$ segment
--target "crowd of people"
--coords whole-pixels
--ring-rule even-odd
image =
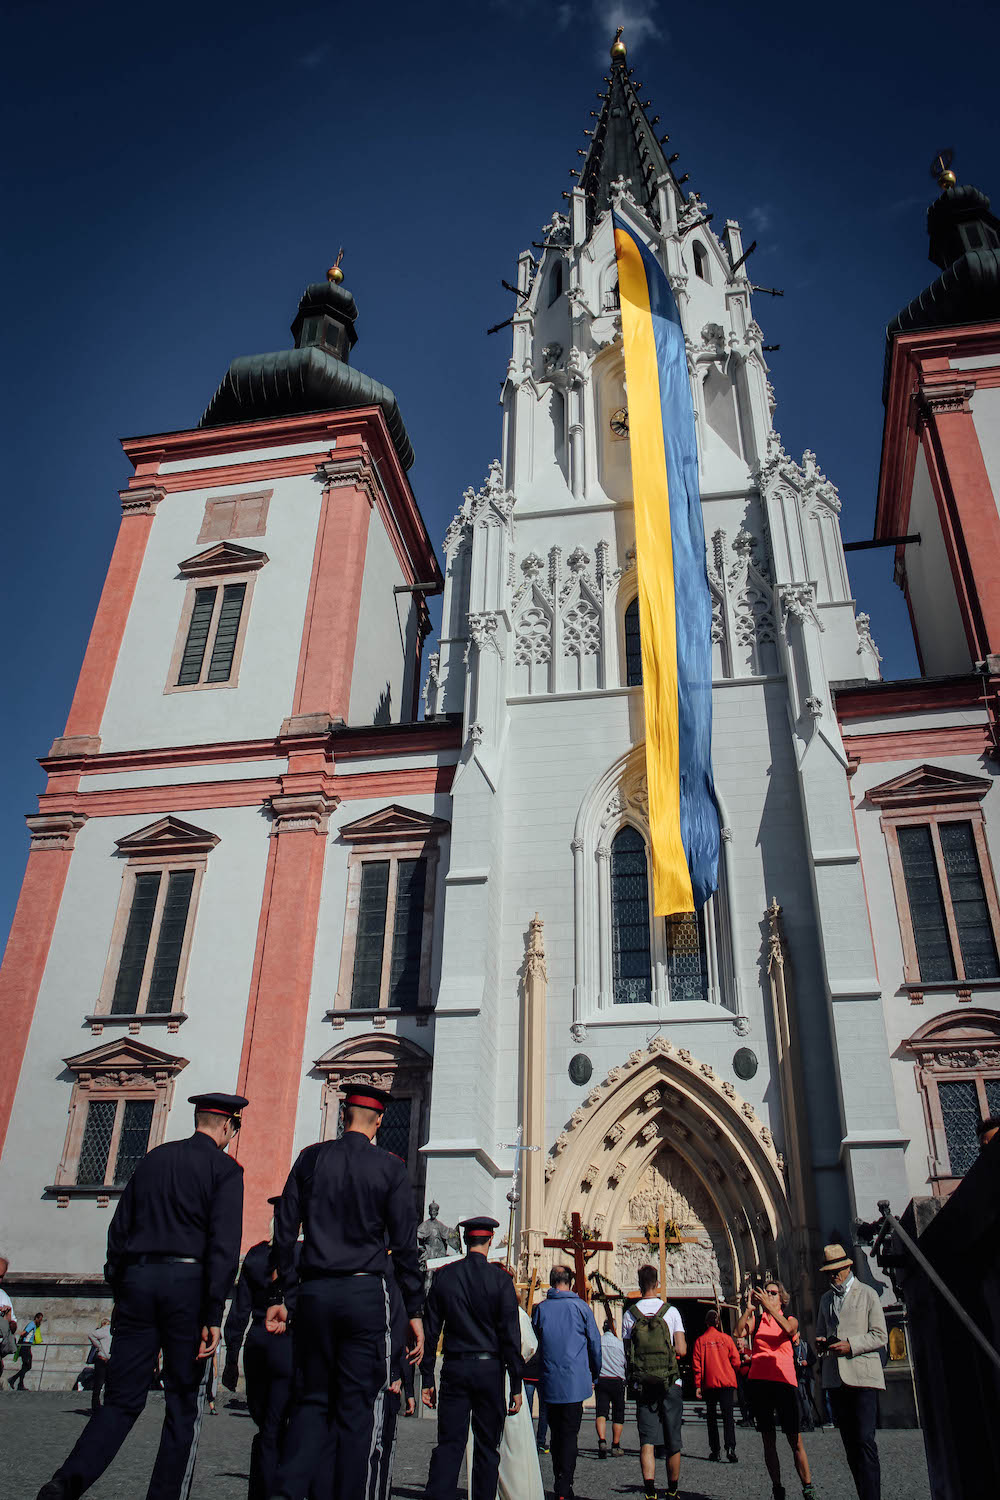
[[[301,1152],[273,1206],[273,1233],[245,1255],[225,1324],[222,1315],[238,1269],[243,1209],[243,1172],[228,1152],[248,1101],[224,1094],[193,1095],[195,1134],[152,1150],[124,1189],[109,1230],[105,1274],[114,1294],[114,1315],[93,1332],[95,1369],[92,1415],[71,1452],[39,1493],[38,1500],[77,1500],[108,1468],[146,1402],[152,1370],[161,1357],[166,1414],[146,1500],[189,1500],[202,1417],[213,1396],[216,1353],[225,1345],[222,1384],[236,1390],[241,1356],[248,1409],[256,1428],[250,1456],[249,1500],[389,1500],[397,1420],[415,1413],[414,1372],[421,1371],[423,1405],[437,1412],[437,1436],[424,1492],[426,1500],[454,1500],[464,1459],[474,1500],[544,1500],[539,1454],[551,1454],[555,1500],[572,1500],[584,1406],[594,1396],[598,1459],[620,1459],[628,1399],[633,1400],[645,1500],[657,1498],[657,1449],[664,1451],[667,1500],[679,1496],[684,1403],[681,1364],[689,1355],[684,1323],[649,1264],[638,1271],[639,1295],[625,1301],[620,1335],[609,1302],[599,1331],[592,1306],[575,1292],[571,1267],[553,1266],[548,1290],[528,1315],[519,1304],[511,1271],[489,1257],[497,1221],[477,1216],[460,1224],[465,1254],[437,1268],[428,1286],[418,1256],[413,1192],[401,1159],[373,1146],[389,1096],[369,1087],[346,1095],[342,1135]],[[696,1399],[704,1401],[710,1460],[737,1464],[735,1405],[759,1433],[775,1500],[785,1496],[777,1433],[782,1431],[805,1499],[815,1494],[802,1432],[812,1426],[811,1352],[801,1336],[784,1286],[769,1274],[752,1279],[732,1337],[712,1307],[690,1353]],[[819,1307],[816,1341],[823,1379],[860,1500],[877,1500],[881,1490],[875,1428],[886,1328],[877,1294],[854,1275],[853,1261],[840,1245],[830,1245],[820,1267],[829,1285]],[[17,1324],[9,1299],[0,1297],[0,1337]],[[41,1320],[36,1316],[18,1338],[36,1338]]]

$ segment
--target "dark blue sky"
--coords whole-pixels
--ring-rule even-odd
[[[842,493],[845,536],[870,536],[879,456],[884,323],[937,274],[926,260],[925,207],[936,191],[927,170],[936,149],[954,144],[959,177],[1000,193],[1000,128],[996,108],[997,11],[980,3],[887,0],[839,7],[575,3],[505,0],[453,6],[227,3],[82,6],[32,0],[6,7],[8,206],[5,427],[7,555],[2,603],[6,726],[0,794],[0,935],[7,931],[28,846],[23,820],[44,780],[35,760],[62,730],[119,519],[117,492],[130,473],[118,437],[194,426],[233,354],[284,348],[302,286],[321,276],[340,243],[360,314],[355,364],[395,389],[418,456],[410,477],[432,535],[439,540],[466,484],[478,483],[499,446],[498,394],[510,347],[505,333],[487,339],[485,328],[509,315],[511,298],[498,284],[561,200],[602,80],[616,12],[626,14],[630,58],[691,180],[721,222],[735,216],[760,246],[751,263],[755,281],[786,289],[785,299],[757,296],[754,309],[770,344],[777,425],[792,455],[810,446]],[[856,597],[871,614],[887,677],[916,670],[901,597],[891,583],[891,554],[877,551],[851,560]]]

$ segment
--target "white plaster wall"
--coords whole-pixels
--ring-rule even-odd
[[[906,569],[910,602],[924,671],[929,676],[962,673],[970,669],[971,657],[956,597],[950,568],[925,457],[921,447],[916,458],[908,531],[921,534],[921,544],[906,548]]]
[[[902,1045],[913,1032],[938,1015],[962,1010],[954,985],[940,990],[926,989],[922,1005],[912,1005],[908,994],[899,990],[903,980],[903,955],[897,911],[879,809],[866,800],[867,791],[919,766],[918,761],[904,760],[861,764],[851,781],[851,788],[882,991],[885,1021],[900,1127],[909,1140],[905,1155],[907,1182],[912,1196],[928,1193],[928,1156],[930,1149],[921,1097],[916,1080],[913,1055]],[[996,870],[1000,853],[1000,790],[995,783],[982,802],[987,837]],[[934,757],[933,765],[977,776],[985,774],[981,757]],[[994,987],[973,990],[973,1006],[1000,1010],[1000,984]]]
[[[63,1066],[63,1058],[88,1051],[128,1034],[126,1026],[106,1025],[101,1036],[95,1038],[82,1018],[95,1010],[119,901],[124,861],[116,855],[115,840],[153,821],[149,816],[90,819],[78,835],[34,1017],[0,1169],[0,1200],[4,1205],[4,1240],[13,1265],[39,1272],[95,1272],[104,1265],[106,1232],[118,1198],[100,1209],[93,1198],[73,1200],[64,1209],[41,1197],[42,1188],[53,1183],[64,1145],[72,1081]],[[166,1139],[184,1138],[193,1128],[189,1094],[236,1087],[267,854],[269,823],[257,808],[197,810],[189,820],[219,835],[201,887],[184,996],[187,1017],[177,1034],[169,1035],[162,1024],[144,1024],[138,1039],[169,1054],[190,1059],[177,1079]]]
[[[389,702],[387,723],[410,719],[409,697],[404,698],[404,687],[407,677],[405,654],[408,617],[414,609],[412,594],[393,595],[393,586],[406,581],[377,509],[373,508],[370,518],[352,678],[349,722],[353,725],[372,724],[385,694]]]
[[[248,779],[280,776],[287,771],[287,757],[224,763],[204,763],[197,765],[142,769],[129,772],[110,772],[81,777],[80,790],[85,792],[142,787],[186,785],[218,781],[239,781]]]
[[[101,726],[103,751],[273,736],[291,711],[322,491],[310,475],[266,481],[273,487],[265,535],[240,542],[268,554],[269,562],[256,573],[238,686],[164,693],[188,581],[177,573],[177,563],[212,544],[198,544],[206,500],[223,492],[215,489],[168,493],[157,508]],[[227,494],[259,489],[263,480],[250,485],[234,486]]]
[[[976,389],[970,403],[975,427],[995,502],[1000,510],[1000,386]],[[984,358],[979,364],[985,365],[991,362]]]
[[[882,716],[845,720],[843,726],[844,735],[880,734],[909,730],[940,729],[987,723],[987,715],[983,709],[975,707],[962,708],[930,709],[910,714],[886,714]]]
[[[326,453],[337,446],[337,439],[328,437],[319,443],[315,441],[280,445],[201,457],[194,460],[190,458],[164,462],[158,466],[157,473],[166,474],[218,467],[226,467],[250,462],[275,459],[309,453]]]

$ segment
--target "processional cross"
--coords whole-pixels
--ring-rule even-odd
[[[612,1242],[594,1239],[584,1234],[580,1213],[573,1212],[570,1219],[571,1233],[569,1237],[560,1239],[546,1237],[542,1242],[544,1247],[573,1251],[574,1259],[575,1290],[578,1296],[590,1303],[590,1292],[586,1272],[586,1257],[599,1251],[615,1249]]]
[[[502,1149],[509,1149],[515,1151],[515,1159],[511,1187],[506,1196],[510,1207],[506,1262],[506,1266],[510,1269],[511,1263],[515,1211],[520,1198],[519,1188],[522,1153],[540,1150],[539,1145],[526,1145],[522,1143],[523,1129],[519,1124],[514,1143],[500,1143]]]
[[[658,1216],[655,1234],[653,1225],[649,1225],[645,1233],[640,1236],[629,1237],[626,1242],[633,1244],[642,1244],[658,1249],[659,1259],[659,1282],[661,1293],[666,1290],[666,1249],[690,1243],[699,1243],[697,1237],[683,1237],[677,1231],[677,1225],[671,1220],[668,1224],[664,1203],[658,1204]]]

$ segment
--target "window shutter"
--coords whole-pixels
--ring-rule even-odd
[[[638,597],[630,603],[625,612],[624,622],[625,628],[626,686],[641,685],[643,680],[642,669],[640,626]]]
[[[246,583],[225,585],[207,678],[208,683],[228,681],[231,674],[236,643],[246,590]]]
[[[370,861],[362,865],[358,918],[351,1001],[352,1007],[375,1008],[379,1006],[388,891],[389,861]]]
[[[183,652],[178,678],[178,686],[197,684],[200,679],[217,592],[217,587],[196,589],[193,609]]]
[[[613,950],[613,998],[615,1004],[649,1002],[652,998],[647,857],[645,841],[635,828],[624,826],[613,841],[611,855],[611,894]]]
[[[955,968],[951,951],[931,832],[929,825],[900,826],[898,830],[898,841],[918,962],[919,977],[926,982],[949,981],[955,978]]]
[[[124,1115],[117,1153],[114,1176],[115,1185],[125,1185],[147,1152],[153,1114],[154,1100],[125,1100]]]
[[[159,1014],[167,1013],[172,1009],[182,946],[185,934],[194,880],[194,870],[182,870],[170,872],[157,942],[153,967],[145,1009],[147,1013]]]
[[[101,1100],[91,1100],[88,1105],[87,1115],[76,1178],[77,1184],[104,1184],[118,1101],[114,1099]]]
[[[938,825],[941,846],[965,975],[968,980],[994,979],[1000,976],[997,951],[971,822],[946,821]]]
[[[133,895],[111,1007],[111,1014],[132,1014],[136,1013],[161,877],[161,872],[140,873],[136,876]]]
[[[424,909],[426,870],[426,859],[400,860],[397,867],[397,883],[388,1004],[406,1009],[415,1009],[418,1002]]]

